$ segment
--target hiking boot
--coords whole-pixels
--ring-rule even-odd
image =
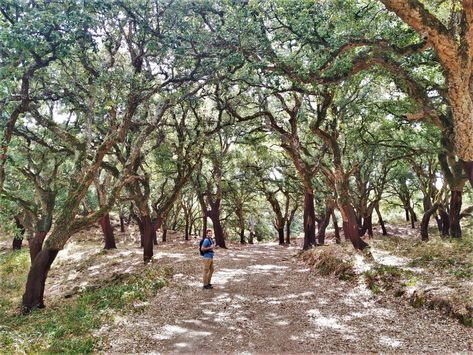
[[[203,286],[203,289],[213,289],[213,286],[210,284]]]

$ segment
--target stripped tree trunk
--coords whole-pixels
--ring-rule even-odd
[[[47,275],[54,260],[58,253],[58,250],[48,249],[44,249],[39,252],[32,263],[28,276],[26,285],[26,289],[22,299],[22,313],[24,314],[35,308],[44,308],[44,288]]]
[[[315,215],[314,198],[313,191],[306,188],[304,194],[304,242],[303,249],[306,250],[314,246],[315,246]]]
[[[111,225],[109,213],[107,213],[100,219],[100,223],[102,231],[104,235],[105,244],[104,249],[116,249],[115,237],[114,236],[113,229]]]

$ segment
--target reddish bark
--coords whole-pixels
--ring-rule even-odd
[[[457,191],[453,190],[451,193],[450,203],[449,216],[450,232],[450,236],[456,238],[461,238],[462,234],[460,222],[461,217],[460,216],[461,212],[462,200],[462,191]]]
[[[143,232],[144,249],[143,254],[144,262],[145,264],[150,262],[152,260],[153,254],[153,237],[152,235],[153,227],[150,216],[149,215],[145,215],[141,217],[141,218],[143,225],[144,234]]]
[[[36,308],[44,308],[44,291],[46,278],[52,264],[58,254],[58,250],[45,249],[40,251],[34,259],[30,268],[27,280],[25,292],[22,299],[22,306],[21,310],[23,314],[25,314]]]
[[[104,249],[116,249],[115,237],[114,235],[112,226],[110,221],[110,217],[108,213],[107,213],[99,221],[104,237],[105,244]]]
[[[315,216],[314,197],[312,192],[306,190],[304,194],[304,242],[303,249],[305,250],[310,248],[315,245]]]
[[[361,239],[355,212],[353,206],[347,204],[341,207],[342,213],[344,216],[344,230],[345,236],[348,236],[353,245],[356,249],[363,250],[369,245]]]
[[[29,239],[28,244],[29,242],[30,259],[32,264],[35,259],[42,249],[43,243],[45,238],[47,234],[47,232],[41,231],[37,231],[36,233],[35,231],[33,238]]]

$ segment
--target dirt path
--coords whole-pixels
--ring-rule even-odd
[[[472,330],[435,312],[406,306],[395,301],[373,296],[362,287],[315,275],[303,264],[293,258],[298,249],[267,245],[217,250],[215,262],[217,268],[212,281],[214,290],[201,290],[201,262],[195,247],[181,245],[179,249],[161,249],[157,256],[160,264],[172,266],[175,272],[174,281],[159,294],[144,311],[124,318],[117,317],[110,329],[104,329],[103,335],[108,334],[104,351],[113,352],[259,353],[350,352],[382,351],[386,352],[452,352],[468,350],[473,338]]]

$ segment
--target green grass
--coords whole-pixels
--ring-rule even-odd
[[[138,312],[143,309],[135,306],[135,302],[143,302],[154,296],[166,283],[171,270],[164,270],[153,264],[147,265],[140,275],[133,275],[108,281],[97,287],[87,289],[76,297],[71,299],[62,299],[62,303],[57,303],[42,310],[36,310],[25,316],[19,315],[19,306],[29,266],[29,253],[25,250],[18,252],[10,252],[0,256],[0,286],[2,291],[0,295],[0,348],[2,353],[66,353],[71,354],[90,353],[101,349],[100,340],[92,334],[115,312]]]

